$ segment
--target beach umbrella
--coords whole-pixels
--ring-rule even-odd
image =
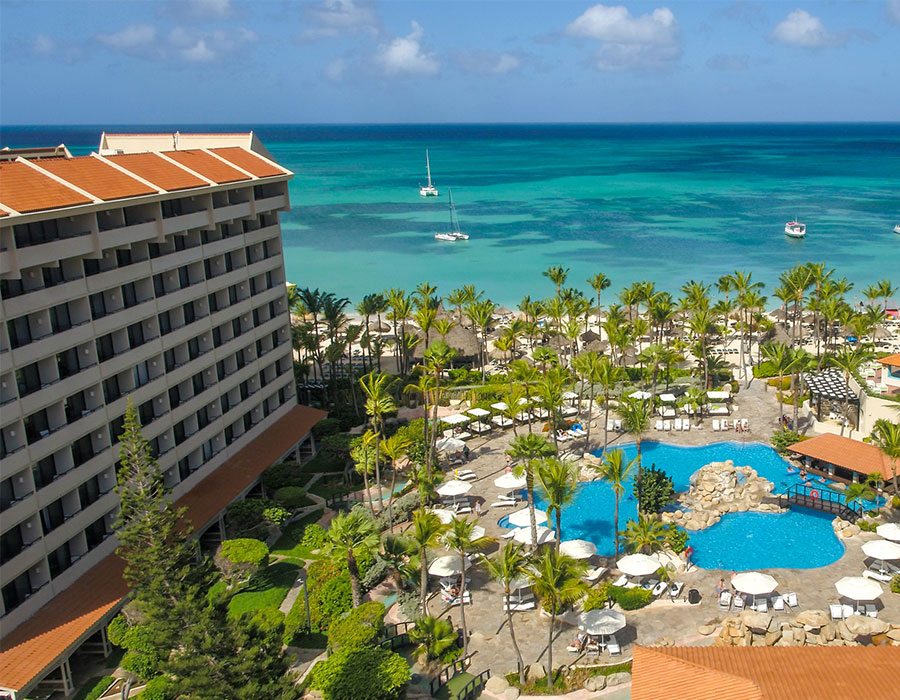
[[[886,540],[877,540],[865,543],[862,547],[863,552],[867,556],[880,561],[882,570],[886,569],[883,563],[887,560],[895,560],[900,559],[900,544]]]
[[[888,523],[877,526],[876,533],[883,538],[897,542],[900,542],[900,524],[896,523]]]
[[[459,424],[468,422],[471,418],[465,415],[461,414],[451,414],[446,416],[439,418],[440,421],[451,425]]]
[[[561,396],[565,400],[570,400],[577,399],[579,396],[575,393],[571,391],[567,391]]]
[[[777,586],[777,581],[770,575],[757,572],[743,572],[732,577],[731,584],[737,591],[755,596],[768,594],[774,591]]]
[[[440,557],[436,559],[429,565],[428,572],[430,575],[442,577],[457,576],[462,573],[463,564],[460,556],[456,554],[451,554]]]
[[[474,408],[467,411],[469,415],[477,417],[482,417],[490,415],[490,412],[482,408]]]
[[[451,510],[447,509],[439,508],[432,508],[430,512],[437,516],[441,523],[445,524],[449,524],[455,517],[455,512]]]
[[[612,634],[625,627],[626,623],[625,615],[618,611],[610,609],[595,609],[580,614],[577,619],[577,625],[579,629],[589,635],[607,635]]]
[[[591,542],[579,539],[560,542],[559,554],[564,554],[577,559],[587,559],[597,553],[597,546]]]
[[[457,438],[449,437],[445,437],[438,440],[435,444],[436,449],[441,452],[453,452],[460,451],[465,447],[465,443]]]
[[[637,577],[646,576],[655,573],[661,566],[659,560],[655,557],[644,554],[638,553],[625,556],[618,560],[616,564],[617,568],[626,575]]]
[[[493,482],[498,488],[510,490],[524,488],[526,485],[526,479],[524,475],[518,476],[511,472],[507,472],[496,478]]]
[[[441,484],[436,490],[439,495],[444,496],[455,496],[465,494],[472,488],[472,484],[468,482],[459,480],[451,480]]]
[[[524,397],[520,397],[517,402],[518,405],[524,405],[528,403],[528,400]]]
[[[509,515],[507,519],[508,524],[514,527],[523,527],[530,526],[530,520],[529,509],[525,508],[514,512]],[[536,523],[540,525],[547,522],[547,517],[546,513],[540,510],[535,510]]]
[[[504,411],[508,409],[508,405],[504,402],[496,402],[498,403],[491,404],[491,408],[492,408],[498,411]]]
[[[675,395],[671,393],[664,393],[659,396],[659,399],[663,402],[670,403],[676,401]]]
[[[639,391],[632,392],[628,397],[641,400],[646,400],[652,397],[649,392],[639,390]]]
[[[532,535],[530,527],[524,527],[518,528],[515,532],[513,539],[518,542],[529,545],[534,544],[543,544],[555,541],[556,537],[554,531],[546,527],[540,526],[537,529],[537,539],[536,543],[532,541]]]
[[[835,587],[840,595],[846,598],[858,601],[872,601],[878,598],[883,592],[881,585],[876,581],[860,576],[851,576],[842,578],[835,583]]]

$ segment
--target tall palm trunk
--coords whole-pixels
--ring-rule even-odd
[[[427,614],[426,606],[427,592],[427,570],[428,566],[427,561],[427,547],[420,547],[420,560],[421,564],[420,577],[420,602],[421,610],[423,615]]]
[[[785,430],[783,407],[783,379],[784,377],[782,373],[779,373],[778,397],[779,401],[779,419],[781,427],[781,431],[784,432]]]
[[[394,490],[396,473],[396,467],[392,461],[391,468],[391,474],[390,487],[387,510],[388,510],[389,528],[390,533],[394,533],[394,527],[392,515],[392,503],[394,494]]]
[[[460,608],[461,624],[463,635],[463,659],[468,655],[468,640],[467,627],[465,613],[466,568],[466,559],[463,553],[460,551],[461,564],[461,568],[460,603]]]
[[[363,475],[365,488],[368,500],[369,508],[373,518],[375,518],[374,501],[373,499],[368,477],[368,450],[365,448],[364,453]]]
[[[381,490],[380,455],[380,432],[377,421],[377,419],[373,421],[373,426],[375,429],[375,472],[376,484],[379,494],[379,513],[383,512],[384,508]]]
[[[549,687],[553,687],[554,677],[553,679],[552,649],[553,635],[555,626],[556,614],[556,604],[554,603],[551,607],[551,619],[549,628],[548,645],[547,649],[548,655],[547,681]]]
[[[606,387],[604,392],[605,406],[604,436],[603,448],[601,457],[605,454],[608,444],[609,407],[609,391]]]
[[[619,549],[619,516],[620,494],[617,490],[615,496],[614,519],[614,540],[615,556],[618,557]]]
[[[530,518],[530,524],[532,539],[532,547],[536,549],[537,537],[537,527],[534,498],[534,477],[531,464],[526,459],[526,482],[527,500]]]
[[[585,449],[586,452],[590,450],[590,438],[593,411],[594,397],[594,385],[591,381],[591,389],[589,401],[589,412],[587,421]]]
[[[355,556],[351,551],[347,551],[347,564],[351,587],[352,603],[353,608],[359,607],[361,599],[361,593],[358,568]]]
[[[507,581],[504,590],[504,599],[507,604],[505,605],[506,609],[507,621],[514,650],[516,654],[519,679],[520,684],[524,684],[525,680],[524,667],[524,661],[519,647],[517,641],[514,630],[512,611],[509,604],[511,592],[509,585],[509,581]]]

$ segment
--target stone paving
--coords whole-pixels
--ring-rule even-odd
[[[719,578],[729,579],[730,571],[694,569],[679,573],[676,579],[685,583],[685,591],[695,588],[703,595],[700,605],[690,605],[683,599],[676,602],[659,600],[640,610],[626,613],[627,627],[616,635],[622,645],[622,655],[611,659],[604,653],[590,663],[616,663],[630,659],[634,642],[646,645],[661,642],[697,645],[711,644],[714,635],[704,636],[698,633],[698,627],[724,619],[728,614],[718,610],[714,589]],[[470,637],[470,650],[475,653],[473,668],[476,672],[489,667],[495,674],[515,671],[516,660],[501,603],[502,590],[480,567],[472,570],[472,605],[465,608]],[[801,610],[828,610],[828,604],[838,600],[833,583],[845,575],[859,576],[865,567],[862,543],[878,537],[872,533],[862,533],[842,541],[847,549],[842,558],[829,566],[813,569],[766,569],[779,583],[778,592],[797,592]],[[754,381],[748,389],[742,389],[734,401],[733,417],[749,418],[752,433],[726,434],[712,432],[709,417],[703,421],[704,429],[669,433],[658,437],[652,429],[645,439],[660,439],[673,444],[697,445],[732,439],[765,442],[778,426],[778,408],[774,390],[766,392],[764,382]],[[505,470],[505,451],[513,437],[512,430],[470,440],[471,460],[466,466],[474,470],[478,476],[469,495],[483,503],[481,523],[489,536],[498,537],[504,530],[497,525],[497,520],[514,508],[487,508],[502,491],[493,485],[493,479]],[[544,663],[550,618],[531,610],[514,614],[515,633],[526,664]],[[554,665],[585,661],[564,650],[574,637],[575,628],[558,621],[553,644]],[[900,596],[890,593],[885,586],[879,617],[893,623],[900,623]],[[450,617],[456,626],[461,624],[459,607],[446,609],[434,594],[429,603],[429,612]],[[591,446],[597,450],[603,439],[602,414],[595,419]],[[610,434],[610,444],[630,442],[634,436]],[[582,441],[567,444],[566,448],[579,455],[586,449]],[[486,554],[491,555],[498,548],[495,544]],[[613,564],[601,556],[598,563]],[[527,427],[519,426],[518,433],[527,432]]]

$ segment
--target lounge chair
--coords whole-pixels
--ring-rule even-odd
[[[682,429],[682,419],[677,417],[674,421],[674,430],[680,432]]]
[[[873,571],[867,568],[862,574],[863,577],[873,579],[882,582],[889,582],[892,578],[891,574],[883,574],[877,571]]]
[[[628,582],[628,577],[623,574],[611,585],[621,587],[625,586]]]
[[[680,596],[683,590],[684,586],[684,582],[674,582],[669,587],[669,595],[672,600],[677,600]]]
[[[517,497],[504,494],[500,494],[497,498],[504,501],[509,501],[513,503],[517,503],[519,500]]]
[[[489,508],[498,507],[516,507],[518,504],[514,501],[510,501],[502,500],[500,501],[493,502],[489,504]]]
[[[619,644],[614,635],[611,635],[607,642],[606,647],[607,651],[610,656],[617,655],[621,654],[621,649]]]
[[[517,529],[512,529],[507,532],[506,532],[501,535],[501,539],[505,539],[506,540],[511,539],[515,536],[516,530]]]
[[[866,603],[864,607],[866,616],[876,618],[877,616],[877,611],[874,604],[870,603]]]
[[[842,604],[842,614],[845,619],[850,618],[852,615],[857,614],[853,607],[848,604]]]
[[[785,602],[789,608],[794,609],[799,607],[798,599],[796,592],[792,592],[785,595],[784,598]]]
[[[842,605],[838,604],[831,604],[829,607],[831,618],[834,621],[839,621],[843,619],[843,612]]]
[[[720,422],[720,427],[721,431],[726,431],[730,430],[730,427],[727,419],[721,419]]]
[[[683,432],[684,431],[690,431],[691,427],[691,424],[690,419],[684,419],[682,425]]]
[[[760,599],[753,607],[757,612],[766,613],[768,612],[768,600],[765,598]]]
[[[621,419],[616,419],[615,422],[615,430],[618,432],[623,432],[622,423]]]
[[[469,591],[465,591],[461,599],[459,596],[454,598],[442,595],[442,601],[446,607],[450,607],[461,604],[470,605],[472,604],[471,595]]]
[[[734,595],[732,603],[734,608],[742,611],[745,607],[745,602],[743,596],[739,593]]]
[[[472,513],[473,511],[472,507],[470,506],[460,506],[462,507],[457,508],[456,512],[459,514],[463,514]]]
[[[781,595],[773,598],[772,603],[772,612],[785,612],[785,597]]]
[[[611,421],[607,421],[607,431],[610,432],[614,432],[615,430],[615,425],[614,421],[610,420]]]
[[[585,573],[584,580],[592,584],[598,581],[609,569],[601,566],[590,569]]]
[[[672,422],[667,420],[668,421],[664,421],[664,430],[668,432],[672,430]]]
[[[732,594],[728,591],[724,591],[719,595],[718,605],[718,609],[726,611],[730,609],[732,601]]]
[[[718,432],[720,429],[720,424],[718,420],[713,418],[712,423],[712,428],[714,432]]]
[[[661,581],[653,587],[652,592],[653,597],[659,597],[668,587],[668,583],[664,581]]]

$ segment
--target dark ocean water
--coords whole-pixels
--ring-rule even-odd
[[[66,143],[77,154],[96,149],[101,131],[233,131],[254,129],[276,159],[297,174],[291,183],[292,211],[282,217],[288,278],[302,286],[321,287],[355,299],[368,292],[430,280],[443,294],[459,284],[474,283],[499,302],[512,306],[526,294],[541,297],[552,290],[540,272],[555,263],[571,268],[569,284],[587,289],[584,279],[600,270],[613,279],[613,290],[639,279],[654,280],[658,287],[675,290],[688,279],[711,281],[734,269],[749,270],[770,289],[781,271],[801,261],[824,261],[861,288],[884,276],[900,283],[900,236],[890,230],[900,219],[900,124],[732,125],[452,125],[334,126],[274,125],[181,125],[144,126],[10,127],[0,128],[0,144],[13,146]],[[469,242],[437,243],[432,234],[448,228],[448,185]],[[417,185],[425,180],[424,149],[430,149],[433,178],[442,196],[423,199]],[[783,235],[784,222],[797,217],[809,226],[806,240],[790,240]]]

